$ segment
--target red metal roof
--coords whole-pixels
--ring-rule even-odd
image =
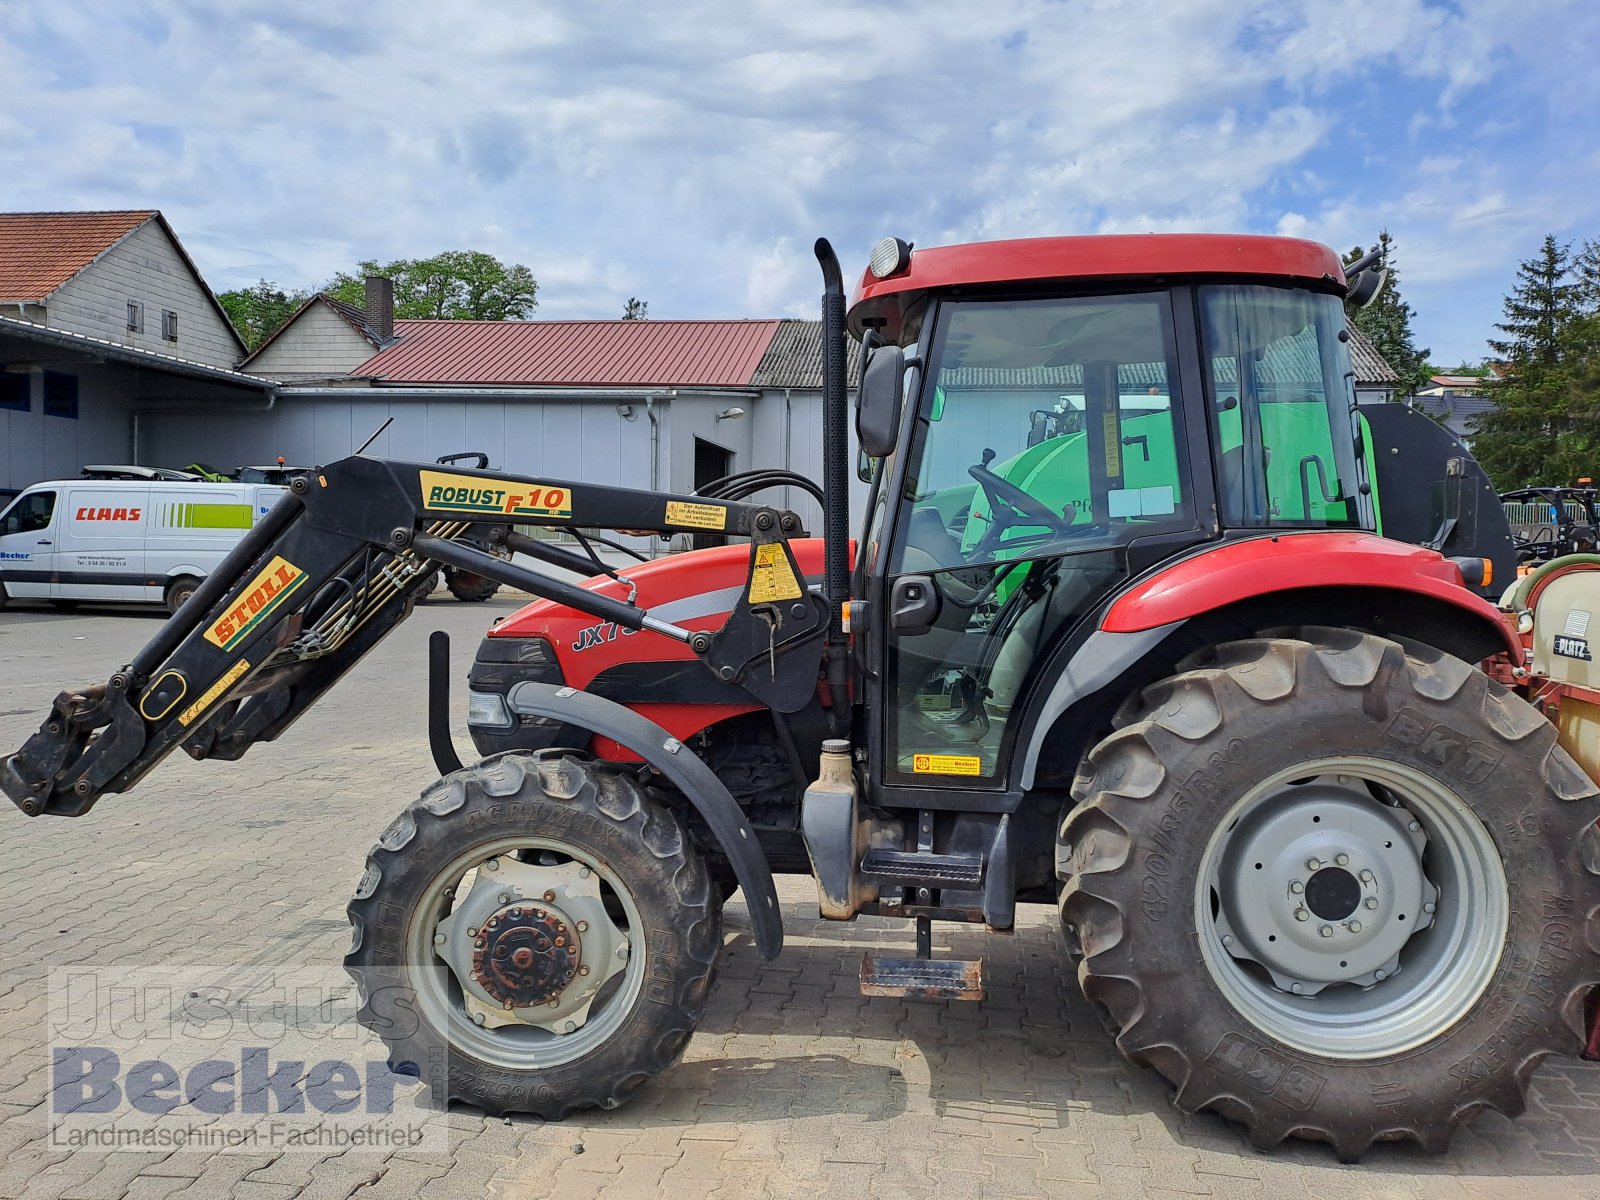
[[[41,302],[138,226],[157,216],[154,210],[121,211],[0,213],[0,302]]]
[[[673,320],[477,321],[408,319],[395,322],[396,341],[350,373],[374,377],[386,383],[576,386],[748,386],[779,324],[777,320]]]
[[[1319,281],[1325,279],[1342,288],[1344,281],[1342,261],[1329,247],[1303,240],[1270,236],[1214,234],[1132,234],[1020,239],[915,250],[907,269],[882,281],[865,271],[850,304],[851,327],[860,330],[862,317],[888,317],[892,335],[898,313],[913,301],[911,294],[935,288],[1062,279],[1098,279],[1192,275],[1251,275]]]

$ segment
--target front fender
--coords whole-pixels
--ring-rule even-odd
[[[526,681],[516,684],[506,697],[510,709],[519,714],[558,718],[567,724],[588,729],[627,748],[675,784],[702,815],[732,865],[749,907],[757,949],[767,961],[776,958],[783,946],[783,928],[772,873],[752,829],[728,789],[696,754],[658,725],[620,704],[569,686]]]

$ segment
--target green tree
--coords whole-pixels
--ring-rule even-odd
[[[1364,308],[1347,307],[1348,318],[1373,344],[1399,377],[1398,391],[1401,396],[1412,394],[1427,383],[1433,373],[1428,363],[1429,349],[1417,349],[1411,323],[1416,311],[1402,297],[1399,285],[1399,270],[1392,237],[1387,230],[1382,230],[1378,242],[1379,268],[1387,272],[1386,284],[1376,298]],[[1356,246],[1343,260],[1348,265],[1367,252]]]
[[[287,290],[275,283],[262,279],[254,286],[219,293],[217,299],[250,350],[255,350],[283,324],[309,297],[310,293],[299,290]]]
[[[1579,309],[1586,314],[1600,313],[1600,239],[1592,239],[1585,242],[1574,259],[1573,280],[1578,290],[1577,299]]]
[[[1488,342],[1499,361],[1500,377],[1485,388],[1495,407],[1479,419],[1472,451],[1502,490],[1520,486],[1567,484],[1581,474],[1592,474],[1600,457],[1600,314],[1585,312],[1580,277],[1576,279],[1570,247],[1547,235],[1538,254],[1520,265],[1515,286],[1503,303],[1504,320],[1495,327],[1505,336]]]
[[[626,303],[622,320],[648,320],[648,302],[631,296]]]
[[[323,289],[336,299],[361,307],[365,305],[365,278],[369,275],[385,275],[394,282],[396,318],[519,320],[528,318],[537,306],[538,284],[527,267],[520,264],[507,265],[488,253],[472,251],[447,251],[429,258],[413,260],[400,259],[383,265],[372,259],[359,262],[356,273],[340,273]]]

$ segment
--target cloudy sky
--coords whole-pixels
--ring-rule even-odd
[[[540,317],[619,316],[629,295],[648,299],[652,317],[810,315],[819,289],[808,245],[820,233],[833,238],[854,275],[877,237],[895,232],[921,245],[1038,234],[1194,229],[1292,233],[1347,248],[1387,226],[1397,238],[1405,295],[1419,311],[1418,337],[1440,363],[1479,358],[1516,266],[1549,230],[1566,239],[1600,236],[1600,5],[1591,0],[926,0],[635,3],[498,0],[341,4],[320,0],[0,1],[0,208],[161,208],[217,290],[265,279],[312,286],[363,258],[421,257],[447,248],[480,249],[529,266],[541,283]]]

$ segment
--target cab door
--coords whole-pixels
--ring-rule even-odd
[[[944,303],[940,311],[902,475],[883,589],[884,627],[876,760],[889,802],[940,808],[938,793],[1004,787],[1014,724],[1047,651],[1156,552],[1161,558],[1205,537],[1192,482],[1171,297],[1165,291],[1134,294]]]
[[[52,488],[23,493],[0,516],[0,580],[12,598],[47,598],[51,593],[51,580],[58,527],[58,492]]]

